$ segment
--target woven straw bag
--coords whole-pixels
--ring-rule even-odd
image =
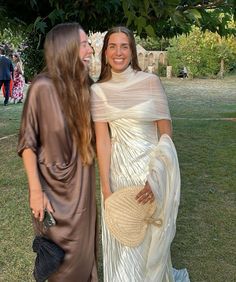
[[[135,198],[138,193],[143,189],[143,186],[138,186],[134,187],[129,187],[121,189],[113,193],[105,202],[105,221],[106,225],[113,237],[114,237],[121,243],[126,246],[131,247],[136,247],[141,244],[144,239],[148,224],[153,224],[159,228],[162,224],[162,220],[152,218],[153,215],[156,209],[156,202],[143,204],[139,204]]]

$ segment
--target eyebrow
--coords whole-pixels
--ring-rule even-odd
[[[108,46],[113,45],[119,45],[117,43],[112,43],[112,42],[108,44]],[[129,45],[129,43],[121,43],[120,45]]]

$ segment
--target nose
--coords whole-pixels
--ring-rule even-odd
[[[120,56],[119,55],[121,54],[121,49],[122,48],[118,47],[116,49],[116,55]]]

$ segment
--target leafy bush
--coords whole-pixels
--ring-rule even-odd
[[[20,25],[18,25],[18,28],[9,22],[6,22],[4,28],[0,29],[0,45],[5,48],[5,50],[7,55],[11,55],[14,52],[22,52],[24,49],[24,43],[26,39],[24,26]]]
[[[139,36],[135,36],[135,39],[136,43],[141,45],[145,50],[150,51],[163,51],[167,49],[170,45],[169,43],[169,39],[159,38],[153,38],[149,37],[145,38],[140,38]]]
[[[23,62],[24,68],[24,74],[26,82],[31,80],[43,67],[43,53],[41,49],[41,45],[38,43],[41,43],[39,35],[33,34],[35,33],[29,34],[27,31],[25,26],[14,23],[9,20],[5,19],[4,27],[0,31],[0,43],[2,47],[4,47],[5,51],[8,56],[12,55],[13,52],[17,52],[20,53],[21,58]]]
[[[218,34],[207,31],[203,34],[198,28],[194,28],[192,32],[187,36],[182,35],[176,38],[169,40],[171,45],[168,49],[168,59],[169,63],[173,68],[173,74],[178,75],[180,69],[182,69],[185,65],[187,68],[189,77],[215,77],[221,73],[227,73],[232,68],[232,64],[236,59],[236,44],[235,40],[233,36],[226,38],[221,38]]]
[[[24,60],[25,76],[26,81],[31,81],[35,75],[41,71],[43,69],[44,63],[43,53],[42,44],[38,37],[34,36],[34,34],[31,35],[33,36],[29,36],[26,42],[26,47],[23,52],[22,55],[22,59]]]
[[[166,75],[166,65],[164,64],[159,63],[157,73],[157,75],[161,77],[165,77]]]

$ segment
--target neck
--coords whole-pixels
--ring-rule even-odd
[[[130,66],[124,70],[125,71],[119,73],[115,72],[112,70],[111,69],[112,78],[111,76],[111,81],[116,82],[125,81],[129,80],[135,75],[136,71],[133,70],[131,66]]]

